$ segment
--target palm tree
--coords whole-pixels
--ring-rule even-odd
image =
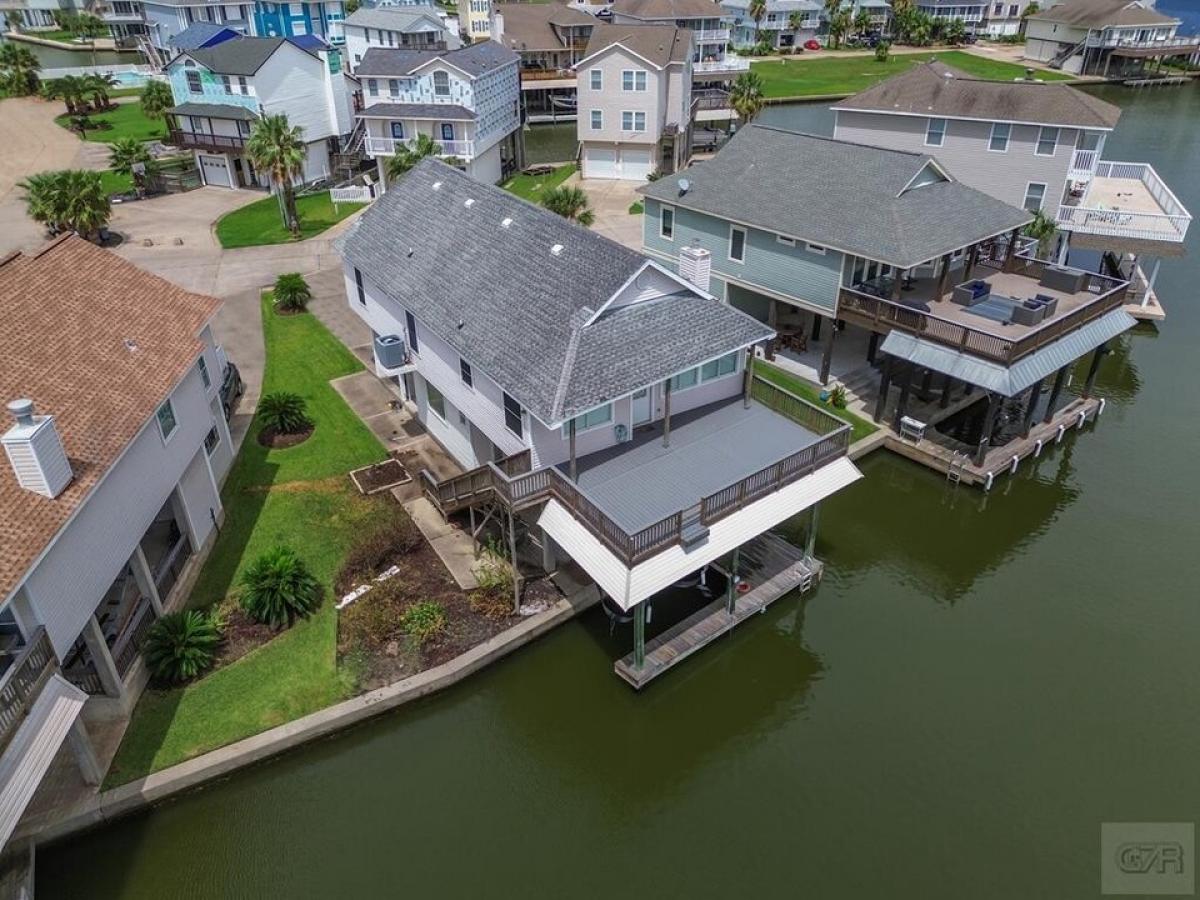
[[[966,33],[965,25],[961,19],[955,18],[946,24],[943,32],[943,36],[946,42],[951,45],[958,45],[964,40]]]
[[[855,32],[861,35],[870,30],[872,23],[872,17],[870,12],[865,7],[859,9],[854,16],[853,25]]]
[[[110,105],[109,88],[116,86],[118,83],[112,75],[106,74],[93,74],[84,76],[85,91],[91,96],[92,104],[95,110],[100,111],[108,109]]]
[[[46,224],[51,232],[73,231],[88,239],[94,239],[107,223],[111,213],[111,202],[104,190],[100,171],[62,170],[35,174],[19,184],[24,191],[28,214],[36,221]]]
[[[829,24],[829,32],[831,41],[835,50],[839,47],[842,39],[852,28],[853,21],[852,12],[848,9],[842,9],[834,14]]]
[[[19,33],[23,23],[20,12],[14,9],[6,12],[4,17],[10,31],[14,33]]]
[[[424,158],[434,156],[440,156],[442,152],[441,145],[430,136],[422,133],[418,135],[411,143],[397,145],[395,154],[389,158],[386,167],[386,174],[389,181],[401,178]]]
[[[135,137],[124,137],[113,141],[109,146],[110,152],[109,161],[111,169],[117,173],[130,175],[140,197],[145,187],[145,176],[153,173],[154,161],[146,145]],[[141,172],[136,172],[134,166],[141,163]]]
[[[59,99],[63,100],[66,108],[66,114],[72,116],[78,113],[84,104],[84,96],[81,89],[82,78],[78,76],[66,76],[43,82],[40,91],[41,95],[48,100]]]
[[[6,42],[0,45],[0,86],[16,97],[37,93],[39,86],[38,72],[41,68],[41,64],[31,50],[13,43]]]
[[[245,147],[246,154],[256,170],[268,172],[271,180],[281,197],[283,221],[293,236],[299,238],[300,226],[292,180],[302,173],[306,155],[302,126],[290,126],[286,114],[266,115],[254,125]]]
[[[824,0],[824,12],[826,20],[831,26],[834,19],[841,9],[843,0]]]
[[[729,95],[729,99],[731,106],[744,124],[749,124],[761,111],[765,104],[764,91],[764,83],[760,74],[750,70],[739,75],[732,85]]]
[[[1043,209],[1038,209],[1033,220],[1022,229],[1022,233],[1026,236],[1036,238],[1039,244],[1039,256],[1044,258],[1049,248],[1051,241],[1058,231],[1054,220],[1047,216]]]
[[[292,312],[302,312],[306,310],[308,304],[312,299],[312,290],[302,275],[298,273],[285,273],[278,276],[274,285],[274,300],[277,307],[281,310]]]
[[[750,0],[748,7],[748,12],[755,24],[755,44],[759,42],[759,38],[761,23],[767,13],[767,5],[766,0]]]
[[[174,98],[169,84],[165,82],[156,80],[149,80],[145,85],[140,96],[142,111],[149,118],[153,120],[161,119],[165,115],[166,111],[174,106]]]
[[[542,197],[542,203],[546,208],[568,220],[589,228],[594,223],[594,214],[591,209],[588,196],[580,187],[563,185],[546,192]]]
[[[894,16],[898,16],[914,8],[914,0],[891,0],[892,11]]]

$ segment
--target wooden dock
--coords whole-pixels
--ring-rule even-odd
[[[735,594],[733,610],[729,610],[727,597],[723,596],[646,643],[644,664],[637,668],[633,652],[614,663],[615,673],[637,690],[755,614],[763,611],[775,600],[795,590],[806,591],[820,580],[822,564],[814,559],[805,560],[804,551],[768,531],[740,547],[739,575],[751,588],[744,593]]]

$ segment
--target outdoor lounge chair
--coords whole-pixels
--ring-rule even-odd
[[[1011,320],[1015,323],[1030,326],[1040,323],[1044,319],[1046,307],[1041,303],[1035,300],[1026,300],[1014,302]]]
[[[1044,319],[1048,319],[1053,317],[1057,311],[1058,298],[1044,294],[1036,294],[1034,300],[1042,304],[1045,309]]]
[[[986,281],[977,279],[957,286],[953,289],[952,302],[969,307],[987,299],[991,292],[991,284]]]

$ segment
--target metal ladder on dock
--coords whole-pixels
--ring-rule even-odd
[[[950,465],[946,473],[947,482],[955,485],[960,484],[962,471],[968,460],[968,456],[955,450]]]

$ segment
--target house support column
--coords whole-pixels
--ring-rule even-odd
[[[1039,379],[1031,388],[1029,394],[1022,422],[1022,437],[1028,437],[1030,432],[1037,402],[1040,395],[1042,386],[1044,379]]]
[[[888,354],[883,362],[880,382],[880,386],[873,418],[876,423],[880,422],[883,416],[885,411],[888,392],[890,388],[891,377],[894,361],[894,357]]]
[[[990,444],[991,436],[1002,400],[1002,395],[998,393],[989,393],[989,403],[974,460],[976,466],[982,466],[985,458],[987,449]]]
[[[1107,346],[1107,342],[1103,342],[1096,350],[1091,361],[1082,394],[1083,398],[1086,399],[1091,397],[1094,386],[1098,373],[1099,366],[1102,359],[1108,352]]]
[[[952,375],[946,374],[943,379],[943,383],[939,402],[939,406],[942,410],[948,408],[954,381]]]
[[[1008,272],[1012,271],[1013,260],[1015,259],[1016,246],[1019,235],[1019,229],[1014,229],[1009,233],[1002,270]]]
[[[821,325],[824,318],[814,313],[813,316],[812,339],[814,343],[820,341]]]
[[[521,581],[518,563],[515,533],[515,514],[511,509],[509,512],[508,533],[513,573],[514,607],[514,613],[519,613],[520,607]]]
[[[667,379],[664,383],[664,413],[663,446],[669,448],[670,434],[671,400],[671,380]]]
[[[820,503],[818,501],[809,508],[809,520],[806,533],[805,550],[805,559],[813,559],[815,552],[815,545],[819,516]]]
[[[942,257],[935,296],[936,300],[940,300],[945,297],[951,264],[951,254],[947,253]]]
[[[1057,264],[1061,266],[1066,265],[1069,252],[1070,236],[1070,232],[1064,231],[1060,233],[1060,238],[1058,250]]]
[[[1052,387],[1045,414],[1042,422],[1048,424],[1052,419],[1054,415],[1054,410],[1066,381],[1069,366],[1064,366],[1057,373]]]
[[[873,365],[876,360],[880,336],[878,332],[873,331],[870,335],[869,340],[866,358],[867,362]]]
[[[912,364],[908,363],[904,372],[901,378],[901,391],[895,412],[893,424],[894,431],[899,432],[902,419],[905,415],[912,384],[914,369]]]
[[[895,270],[894,281],[890,295],[891,301],[895,302],[899,300],[902,288],[903,282],[906,272],[896,268]]]
[[[1161,257],[1157,257],[1155,261],[1150,277],[1147,283],[1147,287],[1141,301],[1141,308],[1149,306],[1150,296],[1153,291],[1156,280],[1158,276],[1161,263]]]
[[[966,282],[971,280],[973,272],[978,260],[979,247],[979,243],[971,245],[968,253],[964,273],[963,281]]]
[[[645,600],[636,604],[633,608],[634,646],[634,666],[638,669],[643,668],[645,655]]]
[[[82,634],[95,670],[106,695],[123,701],[125,693],[124,685],[108,647],[101,627],[94,612],[84,624]]]
[[[139,545],[130,559],[129,564],[139,589],[144,597],[148,598],[156,617],[161,618],[164,614],[164,608],[142,547]]]
[[[822,360],[820,370],[820,384],[825,385],[828,383],[835,340],[837,333],[836,320],[830,319],[830,333],[823,352]]]
[[[737,576],[740,559],[740,546],[734,549],[730,563],[729,574],[729,578],[727,588],[727,610],[731,616],[735,610],[736,598]]]
[[[577,426],[576,419],[572,418],[569,423],[569,473],[570,479],[573,483],[577,483],[577,455],[576,450]]]
[[[74,756],[82,777],[87,784],[95,786],[101,783],[104,773],[95,754],[91,741],[86,732],[86,728],[81,718],[76,718],[68,732],[67,741]]]

